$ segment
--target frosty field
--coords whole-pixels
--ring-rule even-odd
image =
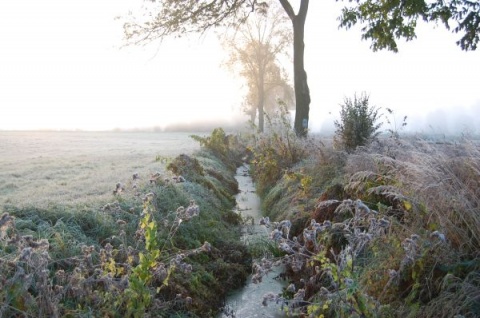
[[[51,205],[89,205],[110,200],[117,182],[124,183],[127,191],[133,186],[132,175],[137,172],[140,177],[139,183],[148,181],[148,177],[157,171],[163,172],[168,161],[181,153],[189,154],[199,148],[198,143],[189,137],[190,133],[121,132],[53,132],[47,131],[35,132],[23,131],[9,132],[1,131],[0,136],[0,207],[5,205],[47,207]]]

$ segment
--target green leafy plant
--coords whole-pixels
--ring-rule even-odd
[[[127,307],[128,316],[141,317],[145,311],[150,306],[152,299],[152,295],[149,286],[153,278],[153,273],[160,264],[157,262],[160,257],[161,251],[157,235],[157,225],[153,217],[154,207],[148,199],[144,204],[143,217],[140,221],[139,227],[145,240],[145,251],[139,253],[139,264],[133,269],[129,279],[129,287],[124,294],[128,296],[126,308]],[[168,284],[168,278],[173,267],[169,267],[168,276],[164,280],[162,286]],[[157,288],[156,293],[160,290],[161,286]]]
[[[379,129],[382,125],[382,123],[376,123],[380,119],[379,108],[371,107],[369,104],[369,96],[363,93],[359,97],[355,94],[353,98],[345,98],[344,103],[341,104],[340,119],[334,122],[336,128],[334,142],[337,147],[345,150],[348,152],[352,152],[359,146],[364,146],[370,143],[373,139],[377,137],[379,133]]]

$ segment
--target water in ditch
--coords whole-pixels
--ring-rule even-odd
[[[280,293],[285,285],[283,280],[278,279],[278,276],[281,272],[281,268],[274,268],[274,270],[266,275],[263,279],[261,283],[256,284],[252,283],[251,276],[248,279],[245,286],[238,290],[233,291],[227,298],[224,310],[217,318],[244,318],[267,317],[277,318],[278,317],[286,317],[282,312],[280,305],[270,302],[266,306],[262,306],[263,296],[271,291],[275,294]],[[248,173],[248,165],[243,165],[237,169],[236,178],[238,182],[240,192],[236,197],[238,209],[244,218],[248,218],[252,220],[251,225],[244,226],[242,238],[247,245],[250,242],[261,240],[265,241],[268,240],[269,231],[263,226],[259,225],[259,221],[262,216],[260,199],[256,193],[254,184],[252,179]]]

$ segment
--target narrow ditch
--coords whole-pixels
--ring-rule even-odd
[[[247,280],[246,285],[242,288],[231,292],[227,299],[221,314],[216,317],[221,318],[240,318],[263,317],[287,317],[282,312],[280,305],[269,302],[267,306],[262,306],[263,296],[269,292],[280,293],[285,285],[284,281],[277,278],[281,272],[281,268],[275,268],[263,278],[261,283],[253,283],[251,274]],[[248,219],[248,225],[244,226],[242,235],[242,239],[246,245],[268,240],[269,232],[264,226],[259,225],[259,221],[262,216],[261,209],[261,201],[255,190],[255,186],[251,177],[248,172],[250,168],[245,164],[237,169],[235,177],[239,186],[239,192],[236,197],[238,211],[242,214],[242,217]]]

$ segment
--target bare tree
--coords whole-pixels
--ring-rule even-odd
[[[244,78],[248,90],[245,99],[245,112],[250,115],[250,120],[255,123],[257,111],[258,113],[258,128],[259,132],[264,132],[264,114],[270,112],[276,107],[278,98],[289,104],[293,103],[292,95],[293,89],[289,83],[287,73],[280,67],[279,55],[286,55],[286,48],[291,42],[291,28],[285,23],[289,21],[279,7],[272,6],[265,14],[257,13],[246,22],[235,29],[233,33],[228,34],[224,43],[225,48],[230,52],[227,66]]]
[[[263,1],[259,0],[168,0],[158,1],[152,0],[145,15],[123,25],[127,42],[134,44],[146,43],[172,35],[180,36],[192,32],[202,33],[212,28],[237,26],[245,22],[252,12],[265,12],[271,4],[277,0]],[[294,75],[295,100],[296,108],[294,128],[298,136],[306,136],[308,128],[310,96],[304,64],[304,28],[308,10],[309,0],[299,0],[299,10],[296,14],[289,0],[278,0],[290,19],[293,27]]]

